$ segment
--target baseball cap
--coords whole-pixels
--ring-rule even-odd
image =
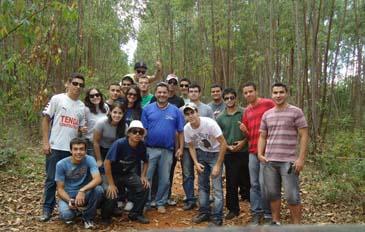
[[[191,102],[189,103],[188,103],[184,106],[183,110],[184,114],[186,110],[190,109],[194,111],[197,111],[198,109],[195,103]]]
[[[172,79],[175,79],[178,83],[178,77],[174,74],[169,74],[166,78],[166,82],[167,82]]]
[[[147,69],[147,67],[146,63],[142,62],[144,61],[140,61],[136,63],[135,62],[134,69],[135,70],[139,68],[142,68]]]

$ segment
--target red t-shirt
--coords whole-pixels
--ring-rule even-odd
[[[242,118],[242,121],[246,127],[248,131],[248,135],[247,135],[249,142],[249,152],[252,153],[257,154],[257,146],[259,135],[259,130],[262,117],[263,114],[268,110],[274,107],[275,103],[271,99],[259,98],[257,104],[253,106],[249,105],[246,109]]]

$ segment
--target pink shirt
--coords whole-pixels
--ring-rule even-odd
[[[290,105],[284,109],[279,110],[275,107],[265,112],[262,118],[260,128],[260,132],[267,132],[267,140],[265,152],[265,157],[270,161],[291,162],[296,160],[296,151],[298,135],[298,129],[308,127],[307,123],[302,110],[297,107]]]

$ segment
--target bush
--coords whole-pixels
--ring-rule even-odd
[[[10,147],[11,148],[4,148],[0,150],[0,168],[2,168],[9,164],[14,163],[16,156],[16,151],[15,149]]]

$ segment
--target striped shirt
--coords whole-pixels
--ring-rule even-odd
[[[259,130],[262,117],[263,114],[268,110],[274,107],[275,103],[270,99],[263,98],[259,98],[257,104],[253,105],[255,106],[250,105],[247,107],[242,118],[242,122],[246,127],[248,131],[247,137],[249,142],[249,152],[255,154],[257,154],[257,146],[259,135]]]
[[[271,109],[264,113],[262,119],[260,128],[260,132],[267,132],[267,140],[265,152],[265,157],[270,161],[291,162],[296,160],[296,150],[298,134],[298,129],[308,127],[307,122],[301,109],[292,105],[288,105],[285,109],[279,110],[276,108]]]

